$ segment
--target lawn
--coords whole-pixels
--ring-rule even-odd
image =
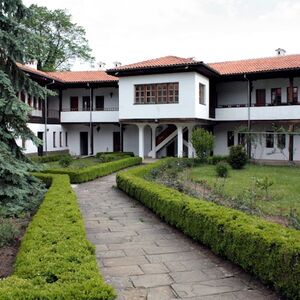
[[[87,158],[82,158],[74,159],[69,167],[63,169],[69,169],[67,170],[75,169],[79,169],[91,166],[97,164],[101,163],[101,161],[95,157],[85,157]],[[46,169],[61,169],[62,167],[57,160],[53,162],[50,162],[42,164],[45,170]]]
[[[250,164],[241,170],[236,170],[230,169],[228,178],[224,179],[224,185],[222,188],[223,195],[238,198],[243,197],[248,189],[253,189],[255,178],[263,178],[267,176],[269,178],[273,181],[273,185],[269,189],[270,199],[266,200],[259,199],[256,203],[263,213],[273,215],[281,215],[285,216],[289,214],[291,208],[296,209],[299,216],[300,210],[300,168],[289,166],[267,166]],[[214,165],[202,165],[191,170],[190,175],[193,181],[203,183],[214,190],[223,179],[217,179]]]

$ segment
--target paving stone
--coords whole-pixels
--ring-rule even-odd
[[[140,264],[145,264],[149,263],[147,259],[143,256],[136,256],[134,257],[129,257],[111,258],[105,258],[102,260],[104,265],[104,266],[108,267],[117,266],[124,266]]]
[[[207,248],[190,239],[176,229],[171,227],[163,222],[147,208],[137,201],[132,199],[114,187],[115,183],[115,175],[111,175],[78,185],[74,188],[78,196],[78,201],[85,220],[85,225],[88,239],[96,245],[96,257],[99,268],[107,283],[111,284],[117,291],[119,300],[133,300],[138,299],[158,300],[184,298],[191,300],[211,300],[215,299],[230,300],[248,300],[261,299],[272,300],[279,299],[278,296],[236,266],[215,255]]]
[[[125,266],[107,267],[102,267],[101,269],[101,273],[104,275],[118,276],[120,277],[124,276],[137,275],[141,275],[145,274],[143,272],[138,265],[131,265],[129,266]]]
[[[235,278],[227,278],[223,279],[207,281],[193,283],[178,284],[176,283],[171,286],[179,296],[185,298],[190,297],[194,297],[217,294],[224,293],[233,292],[247,289],[247,286],[241,281]]]
[[[161,286],[168,285],[172,284],[173,281],[169,275],[165,274],[146,274],[148,275],[130,276],[130,277],[135,287],[142,287],[146,288],[155,287]]]
[[[169,273],[169,271],[164,264],[143,264],[145,265],[140,265],[140,267],[146,275],[147,274],[156,274],[165,273]]]
[[[172,289],[168,286],[165,286],[161,287],[149,288],[148,291],[147,300],[169,300],[175,297],[175,296]]]

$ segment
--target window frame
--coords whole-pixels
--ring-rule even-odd
[[[287,87],[287,102],[290,103],[298,103],[298,87],[294,86],[292,87]],[[292,97],[290,97],[290,93],[291,89],[293,90],[292,93]],[[292,99],[292,101],[289,100]],[[296,89],[296,93],[295,91]]]
[[[199,83],[199,104],[204,105],[206,105],[205,100],[206,89],[206,85],[200,82]]]
[[[234,146],[235,142],[235,138],[234,131],[227,131],[227,147],[231,147]]]
[[[56,148],[56,133],[57,132],[53,131],[53,137],[52,135],[53,141],[52,140],[53,143],[53,148]]]
[[[280,88],[271,88],[271,104],[274,105],[280,105],[282,102],[282,89]]]
[[[274,131],[266,131],[265,146],[268,149],[274,149],[274,144],[275,146],[274,139]],[[269,144],[270,143],[272,144]]]
[[[169,82],[165,83],[159,83],[137,84],[134,85],[134,104],[175,104],[179,103],[179,82]]]

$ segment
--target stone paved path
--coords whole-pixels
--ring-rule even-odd
[[[190,299],[220,299],[224,300],[231,299],[280,299],[276,295],[232,264],[215,256],[206,248],[194,242],[175,229],[164,223],[145,207],[122,192],[115,187],[115,174],[90,182],[74,186],[85,221],[86,229],[89,240],[96,245],[96,253],[99,266],[106,282],[114,286],[118,293],[118,299],[127,299],[131,300],[140,299],[157,300],[185,298]]]

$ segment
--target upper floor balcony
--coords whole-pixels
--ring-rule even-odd
[[[64,108],[61,113],[61,123],[87,123],[91,122],[96,123],[110,123],[119,122],[119,107],[95,108],[92,110],[86,107],[81,108],[83,109],[73,108]]]
[[[286,103],[268,103],[263,105],[259,104],[253,104],[249,107],[245,104],[223,105],[219,105],[216,109],[216,117],[215,117],[217,121],[235,121],[248,120],[249,117],[252,120],[294,120],[300,118],[300,103],[294,102],[289,103],[285,102]]]

